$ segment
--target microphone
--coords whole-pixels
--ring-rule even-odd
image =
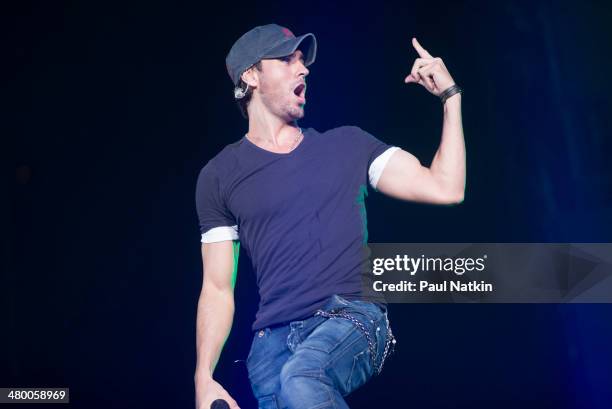
[[[229,409],[229,405],[228,404],[225,400],[221,399],[217,399],[211,403],[211,409]]]

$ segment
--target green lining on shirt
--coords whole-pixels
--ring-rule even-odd
[[[359,186],[359,191],[356,198],[356,202],[358,205],[362,224],[363,244],[368,244],[367,214],[365,203],[365,199],[368,194],[367,187],[364,183]]]
[[[234,240],[233,243],[233,255],[234,259],[232,277],[231,282],[232,290],[235,288],[236,278],[237,280],[238,262],[239,257],[240,241],[238,240]]]

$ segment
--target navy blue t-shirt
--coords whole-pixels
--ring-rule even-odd
[[[253,330],[306,318],[313,315],[331,295],[338,294],[349,299],[367,299],[384,304],[383,296],[364,292],[362,283],[363,265],[368,262],[364,248],[367,244],[367,222],[365,204],[368,182],[374,187],[388,159],[397,148],[384,143],[358,127],[344,126],[321,133],[311,128],[303,130],[304,137],[299,145],[290,153],[274,153],[258,147],[245,137],[227,146],[204,166],[198,178],[196,190],[196,204],[203,243],[238,239],[252,262],[260,295],[260,302]]]

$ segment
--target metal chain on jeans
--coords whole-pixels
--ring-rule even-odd
[[[385,314],[385,316],[387,327],[387,340],[385,344],[385,347],[382,359],[380,365],[378,369],[378,375],[382,370],[383,365],[388,355],[389,354],[393,354],[395,350],[396,340],[391,330],[391,327],[388,320],[388,318]]]
[[[377,375],[381,373],[383,365],[390,351],[393,354],[396,341],[391,331],[391,328],[387,320],[387,338],[384,350],[383,356],[378,367],[376,367],[377,351],[377,347],[370,334],[361,322],[349,314],[341,310],[333,309],[329,312],[318,310],[315,315],[323,316],[329,318],[334,318],[334,317],[347,319],[354,323],[357,328],[362,331],[367,340],[370,353],[371,366],[375,369]]]

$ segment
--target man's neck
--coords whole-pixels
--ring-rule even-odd
[[[266,149],[271,149],[277,151],[283,151],[294,146],[296,141],[299,137],[301,131],[296,122],[285,122],[276,117],[269,117],[265,118],[254,116],[256,117],[249,117],[249,128],[247,136],[251,142]]]

